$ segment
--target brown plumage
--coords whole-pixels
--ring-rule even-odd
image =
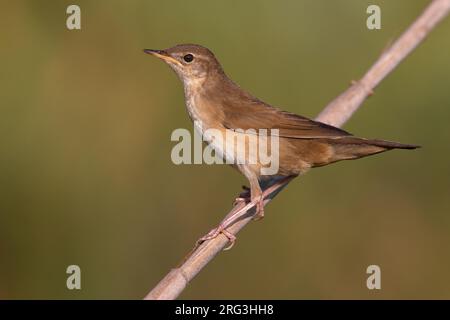
[[[159,57],[171,66],[184,84],[186,104],[190,116],[193,121],[202,122],[201,130],[213,128],[217,129],[224,133],[233,132],[240,134],[238,129],[277,129],[279,140],[279,169],[276,176],[289,176],[302,174],[310,168],[322,166],[341,160],[355,159],[397,148],[402,149],[414,149],[418,146],[380,140],[358,138],[341,129],[288,112],[283,111],[259,100],[243,90],[226,76],[220,64],[210,50],[198,45],[180,45],[164,50],[145,50],[145,52]],[[258,201],[257,210],[259,218],[263,216],[263,202],[260,184],[262,180],[272,178],[261,174],[261,164],[245,163],[234,165],[250,182],[251,199]]]

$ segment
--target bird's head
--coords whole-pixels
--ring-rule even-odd
[[[213,74],[215,72],[222,72],[222,68],[212,52],[208,49],[199,45],[189,44],[184,44],[182,45],[178,45],[164,50],[144,49],[144,52],[155,56],[161,59],[169,65],[177,74],[184,83],[197,82],[197,80],[202,80],[207,78],[209,74]]]

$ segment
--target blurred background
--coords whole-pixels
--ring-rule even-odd
[[[245,179],[228,166],[174,165],[170,159],[172,130],[179,128],[193,129],[184,106],[182,84],[165,63],[142,53],[143,48],[166,48],[179,43],[199,43],[212,49],[232,79],[261,99],[295,113],[315,117],[327,103],[348,87],[351,80],[360,78],[386,47],[421,13],[429,0],[370,1],[352,0],[326,1],[206,1],[80,1],[82,30],[68,31],[66,9],[73,1],[5,1],[1,3],[0,66],[0,299],[67,299],[140,299],[190,250],[197,239],[217,224],[229,209]],[[187,288],[181,299],[246,299],[450,298],[450,129],[450,18],[436,28],[425,42],[390,75],[344,127],[355,135],[423,145],[416,151],[394,151],[356,161],[349,161],[314,170],[291,183],[266,209],[266,219],[250,224],[240,235],[233,250],[220,254]],[[366,26],[368,4],[378,4],[382,11],[382,29],[371,31]],[[373,264],[381,266],[382,290],[368,291],[366,267]],[[81,290],[66,289],[66,267],[72,264],[81,266]]]

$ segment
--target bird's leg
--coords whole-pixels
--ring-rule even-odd
[[[249,179],[250,184],[251,196],[251,201],[255,203],[256,205],[256,212],[253,218],[256,221],[261,219],[264,218],[264,197],[258,179],[255,177],[251,177],[253,178]]]
[[[231,211],[228,215],[219,225],[219,226],[213,229],[207,234],[198,240],[197,243],[200,244],[205,241],[210,240],[216,237],[222,232],[229,240],[230,244],[225,250],[230,249],[233,245],[236,239],[236,236],[225,229],[233,224],[240,218],[248,212],[252,207],[256,206],[260,199],[256,199],[252,200],[242,208],[237,207]],[[288,182],[296,176],[289,176],[280,180],[273,184],[262,192],[261,198],[263,199],[263,204],[264,204],[265,198],[281,188]]]
[[[250,184],[250,199],[252,203],[255,203],[256,207],[256,211],[253,220],[261,220],[264,216],[264,197],[259,183],[258,176],[255,172],[250,166],[244,165],[239,167],[241,171],[245,176],[248,180]]]

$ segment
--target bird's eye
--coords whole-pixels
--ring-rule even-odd
[[[192,54],[187,54],[183,57],[184,61],[185,61],[189,63],[193,61],[194,57]]]

